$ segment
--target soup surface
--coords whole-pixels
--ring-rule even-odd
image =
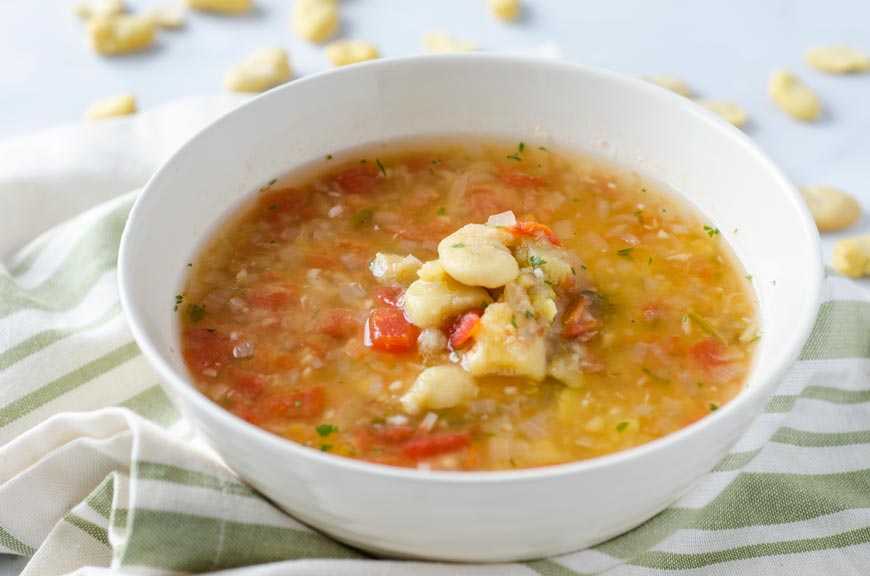
[[[389,465],[448,470],[494,470],[553,465],[616,452],[668,434],[704,417],[734,397],[742,387],[759,333],[751,280],[737,264],[720,233],[685,202],[662,192],[636,175],[595,160],[519,143],[471,142],[367,149],[341,160],[328,156],[314,169],[265,186],[218,230],[191,267],[183,293],[176,296],[183,356],[197,386],[208,397],[246,421],[313,449]]]

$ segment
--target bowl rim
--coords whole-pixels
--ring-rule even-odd
[[[552,479],[628,464],[663,450],[728,418],[736,418],[753,397],[772,392],[798,357],[815,323],[821,299],[824,271],[821,245],[816,227],[796,188],[777,165],[743,132],[691,100],[639,78],[589,65],[525,54],[468,53],[421,55],[381,59],[323,71],[294,80],[255,97],[216,119],[201,129],[174,152],[149,179],[138,196],[131,210],[120,242],[118,262],[118,278],[121,304],[134,340],[164,386],[170,387],[224,428],[270,445],[274,450],[284,450],[321,465],[352,473],[369,474],[387,479],[434,484],[509,484]],[[808,270],[816,272],[806,280],[810,304],[800,311],[801,316],[791,344],[771,360],[767,378],[750,387],[745,386],[734,398],[715,411],[680,429],[640,445],[589,459],[541,467],[492,471],[446,471],[396,467],[335,455],[312,449],[274,434],[247,422],[214,403],[196,388],[189,376],[176,372],[144,330],[141,311],[135,305],[130,271],[134,266],[130,253],[142,232],[138,215],[149,200],[149,191],[158,184],[169,166],[181,161],[189,149],[219,130],[229,119],[299,86],[341,74],[361,73],[365,70],[401,66],[428,66],[433,62],[451,62],[483,66],[501,64],[533,65],[536,69],[558,74],[580,74],[600,79],[638,93],[641,97],[665,99],[707,124],[750,154],[758,164],[774,177],[780,188],[791,192],[791,199],[802,221],[803,233],[809,237],[813,252],[806,255]]]

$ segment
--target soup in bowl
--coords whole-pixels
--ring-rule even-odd
[[[155,175],[133,208],[119,256],[122,298],[134,335],[171,399],[239,476],[296,517],[346,543],[378,554],[460,561],[507,561],[562,553],[602,541],[641,523],[671,503],[720,460],[763,407],[808,335],[816,313],[822,268],[816,231],[792,186],[744,135],[682,98],[632,79],[569,64],[514,57],[466,55],[381,61],[306,78],[266,94],[217,121],[191,140]]]

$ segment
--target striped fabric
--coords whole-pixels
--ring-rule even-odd
[[[116,288],[116,255],[121,232],[134,198],[133,192],[101,204],[48,231],[6,260],[0,270],[0,553],[30,557],[25,574],[104,573],[100,568],[202,572],[238,568],[232,574],[538,574],[546,576],[585,574],[629,575],[644,574],[729,575],[868,574],[870,563],[870,299],[855,283],[829,272],[818,322],[801,356],[762,415],[718,467],[680,501],[639,528],[594,548],[556,558],[502,566],[463,566],[376,560],[324,537],[282,513],[241,482],[197,438],[161,392],[125,326]]]

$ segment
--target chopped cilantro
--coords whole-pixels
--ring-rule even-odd
[[[641,210],[639,210],[633,213],[633,214],[639,221],[643,219],[643,211]]]
[[[642,367],[642,371],[649,377],[653,380],[659,383],[666,384],[670,384],[670,380],[664,377],[658,375],[654,373],[646,367]]]
[[[518,149],[519,153],[523,153],[525,148],[525,144],[523,142],[519,142],[518,147]]]
[[[510,465],[514,468],[517,468],[517,465],[514,459],[512,458],[510,458],[509,461]]]
[[[704,382],[699,381],[698,383],[697,381],[697,387],[699,388],[703,388],[704,386]]]
[[[376,158],[376,162],[384,177],[388,176],[387,175],[385,167],[380,160]]]
[[[543,146],[539,146],[538,149],[538,150],[548,152],[548,150],[547,148]]]
[[[715,403],[711,403],[709,404],[709,408],[711,411],[715,411],[718,409],[718,405],[714,404]]]
[[[466,247],[464,243],[457,243],[453,245],[451,245],[451,248],[457,249]]]
[[[746,280],[751,281],[753,278],[753,276],[751,275],[746,275],[745,278]]]
[[[707,233],[709,237],[713,237],[720,234],[720,232],[718,228],[714,228],[710,226],[705,225],[703,228]]]
[[[183,300],[183,296],[182,294],[178,294],[175,298],[175,302],[174,311],[177,311],[180,305],[182,304]]]
[[[643,188],[641,189],[643,193],[647,193],[647,189],[645,188]]]
[[[277,205],[270,205],[268,208],[269,211],[273,211],[277,209]]]
[[[269,183],[268,185],[270,186],[274,185],[277,181],[277,179],[273,178]]]
[[[633,246],[628,248],[624,248],[617,251],[618,256],[629,256],[634,250]]]
[[[526,310],[525,312],[525,316],[528,318],[534,318],[535,314],[531,311],[530,310]]]
[[[204,318],[206,313],[205,306],[194,304],[190,304],[187,308],[187,312],[189,320],[194,324],[200,322]]]
[[[327,160],[331,160],[333,159],[333,155],[332,154],[328,154],[326,157]]]
[[[748,342],[751,343],[749,344],[758,342],[761,339],[762,335],[760,334]]]
[[[777,285],[776,284],[776,280],[771,280],[770,284],[773,286]]]
[[[535,255],[530,256],[530,262],[533,268],[538,268],[547,263],[547,261],[542,258]]]
[[[302,403],[301,401],[297,400],[294,403],[294,407],[301,407]]]
[[[618,423],[616,427],[617,432],[620,433],[624,432],[628,427],[630,422],[626,421],[621,421],[623,422]]]
[[[442,206],[440,207],[439,207],[437,212],[439,215],[443,215],[446,214],[446,207]]]
[[[188,268],[189,267],[191,267],[194,265],[191,263],[187,263]]]
[[[207,328],[207,332],[212,333],[213,333],[217,330],[213,328]]]
[[[360,164],[365,164],[367,162],[366,159],[361,159],[360,162]]]
[[[653,259],[651,255],[648,259],[648,265],[651,265],[653,261]]]
[[[332,449],[332,445],[330,444],[322,444],[320,450],[324,452],[328,452]]]
[[[572,275],[575,275],[576,277],[576,271],[574,267],[572,265],[571,268]]]
[[[515,316],[512,316],[511,320],[511,324],[515,330],[516,329],[519,328],[518,327]]]
[[[585,264],[581,264],[581,269],[586,270],[588,270],[587,266]]]
[[[350,220],[354,228],[360,228],[367,225],[371,223],[373,218],[374,212],[374,208],[365,208],[352,215]]]
[[[509,159],[517,161],[522,161],[522,158],[516,153],[506,156],[507,159]]]
[[[316,431],[319,436],[325,437],[338,432],[338,428],[331,424],[323,424],[316,427]]]
[[[733,230],[733,234],[737,234],[739,232],[739,228],[736,228]]]
[[[271,241],[270,239],[270,244],[275,244],[276,242],[276,240],[272,239]]]

